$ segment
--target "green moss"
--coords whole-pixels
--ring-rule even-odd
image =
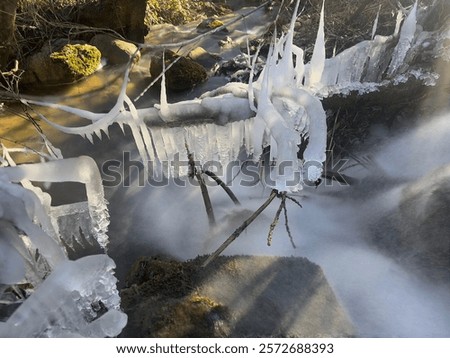
[[[147,3],[147,10],[146,19],[147,25],[162,23],[170,23],[177,25],[191,21],[198,16],[195,7],[199,5],[186,0],[149,0]]]
[[[100,65],[101,57],[100,51],[94,46],[83,44],[67,44],[60,51],[54,52],[49,56],[53,61],[65,64],[75,78],[81,78],[93,74]]]
[[[213,20],[212,21],[208,23],[207,27],[211,29],[214,29],[224,25],[224,23],[222,21],[215,19]]]

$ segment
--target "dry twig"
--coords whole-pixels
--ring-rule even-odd
[[[218,249],[212,254],[208,257],[202,265],[202,267],[206,267],[208,265],[218,256],[238,237],[268,206],[278,194],[277,190],[272,190],[272,191],[269,197],[248,219],[244,221],[242,225],[238,227]]]

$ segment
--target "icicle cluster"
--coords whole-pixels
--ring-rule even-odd
[[[78,134],[91,140],[94,135],[100,136],[102,131],[108,134],[108,127],[114,123],[130,127],[147,175],[150,163],[162,170],[166,161],[170,163],[176,155],[182,160],[188,147],[198,161],[217,160],[223,165],[236,158],[243,148],[255,160],[259,159],[264,147],[270,146],[270,157],[277,163],[273,173],[277,189],[281,191],[299,190],[303,179],[314,181],[321,176],[326,147],[326,118],[319,98],[356,91],[364,93],[378,90],[382,86],[404,82],[411,76],[418,77],[427,84],[433,84],[435,76],[408,68],[409,53],[421,45],[417,32],[417,2],[412,8],[401,27],[403,12],[399,13],[395,34],[391,36],[377,36],[378,13],[372,29],[372,39],[358,44],[329,59],[325,58],[324,3],[321,10],[319,27],[311,62],[304,65],[303,50],[293,44],[294,26],[299,4],[298,0],[289,31],[274,41],[265,67],[257,81],[253,83],[253,71],[248,85],[231,83],[196,99],[172,104],[167,103],[164,73],[162,79],[160,104],[152,108],[137,109],[126,94],[128,71],[126,72],[122,89],[116,104],[108,113],[94,113],[69,107],[41,102],[28,102],[54,107],[93,121],[91,125],[77,128],[64,127],[48,122],[65,133]],[[297,159],[298,148],[302,141],[308,141],[302,160]],[[166,175],[185,175],[188,170],[173,172],[169,163]]]
[[[109,221],[100,175],[95,163],[89,156],[71,159],[60,159],[41,163],[16,165],[11,156],[10,152],[23,152],[21,149],[7,149],[3,146],[0,171],[0,286],[26,283],[31,285],[28,294],[32,293],[14,312],[6,322],[0,322],[0,337],[116,337],[126,325],[127,316],[120,311],[120,299],[116,286],[117,280],[114,276],[114,263],[107,255],[88,256],[76,261],[69,261],[63,243],[73,248],[73,235],[78,243],[83,244],[83,240],[76,238],[81,229],[86,239],[97,240],[102,247],[106,247],[108,240],[106,233]],[[57,207],[51,207],[51,198],[39,188],[32,185],[31,181],[46,182],[79,182],[85,184],[88,201]],[[56,159],[57,150],[53,147],[51,158]],[[4,303],[19,303],[6,299]],[[0,300],[4,291],[0,291]],[[72,222],[68,222],[71,215]]]

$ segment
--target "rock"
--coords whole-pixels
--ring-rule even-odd
[[[231,82],[238,82],[247,83],[249,82],[251,69],[248,62],[248,55],[241,53],[232,59],[221,64],[220,68],[217,70],[218,74],[227,76]],[[257,79],[259,75],[263,69],[265,64],[265,60],[258,56],[258,57],[254,66],[254,79]]]
[[[208,18],[204,20],[197,26],[197,30],[200,32],[206,32],[220,27],[224,25],[225,24],[221,21],[215,18]],[[227,33],[230,31],[224,27],[219,31]]]
[[[70,83],[90,75],[94,73],[100,65],[101,57],[101,53],[96,47],[85,44],[67,44],[61,47],[57,45],[53,47],[46,45],[38,52],[30,56],[25,62],[25,72],[21,84],[26,85],[36,83],[49,84],[61,84]]]
[[[212,69],[221,59],[221,57],[217,55],[211,54],[201,47],[198,47],[189,52],[187,56],[188,58],[193,60],[201,65],[205,68],[208,69]]]
[[[373,230],[376,234],[375,244],[404,265],[412,272],[431,281],[448,284],[450,280],[450,222],[447,217],[450,210],[450,166],[445,166],[408,185],[402,190],[400,202],[396,209],[386,214],[380,221],[375,223]]]
[[[97,34],[90,40],[90,44],[94,46],[99,49],[103,57],[107,59],[108,63],[112,65],[125,64],[130,60],[131,56],[135,54],[134,61],[135,63],[139,61],[141,55],[139,51],[136,53],[138,49],[137,46],[131,43],[118,39],[106,34]]]
[[[176,63],[166,72],[166,85],[169,90],[176,91],[181,91],[188,90],[205,81],[208,77],[205,68],[196,62],[186,57],[180,56],[169,50],[164,51],[165,64],[166,68],[175,60],[178,59]],[[150,67],[150,73],[155,79],[162,71],[162,54],[157,56],[152,57]]]
[[[121,291],[122,305],[129,318],[129,322],[122,335],[126,337],[345,337],[354,336],[355,332],[345,313],[339,304],[320,267],[303,258],[234,256],[218,258],[206,268],[199,267],[206,257],[200,257],[192,261],[179,262],[155,258],[143,258],[137,261],[129,275],[126,288]]]
[[[235,46],[235,44],[231,37],[227,36],[225,38],[218,41],[219,46],[223,48],[227,48]]]

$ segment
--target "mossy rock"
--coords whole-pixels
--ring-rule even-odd
[[[204,20],[197,26],[197,28],[200,32],[204,32],[212,30],[220,27],[224,25],[225,24],[221,21],[215,18],[208,18]],[[228,31],[224,26],[224,28],[219,31],[223,32],[228,32]]]
[[[303,258],[295,257],[234,256],[230,257],[220,256],[207,267],[201,267],[207,257],[200,257],[186,262],[182,262],[156,257],[139,259],[134,265],[126,281],[126,287],[121,290],[122,307],[128,316],[128,323],[121,335],[123,337],[181,338],[196,337],[352,337],[355,332],[345,312],[339,304],[320,267]]]
[[[75,80],[93,74],[99,66],[101,61],[101,53],[95,46],[84,44],[67,44],[60,51],[54,52],[50,55],[52,61],[63,64],[68,69]]]
[[[46,44],[40,50],[26,58],[23,62],[22,67],[25,71],[21,79],[21,85],[28,88],[37,85],[58,85],[71,83],[94,73],[100,64],[101,54],[99,50],[93,46],[84,44],[67,44],[67,40],[63,39],[58,39]]]
[[[188,58],[176,54],[172,51],[166,50],[164,54],[165,67],[167,68],[172,62],[176,61],[166,72],[166,84],[168,90],[175,91],[181,91],[188,90],[205,81],[208,77],[205,68],[196,62]],[[162,54],[152,58],[150,68],[151,75],[155,78],[161,74],[162,70]]]
[[[211,18],[207,19],[206,19],[200,23],[198,27],[204,29],[214,29],[223,26],[224,24],[223,22],[217,19]]]

